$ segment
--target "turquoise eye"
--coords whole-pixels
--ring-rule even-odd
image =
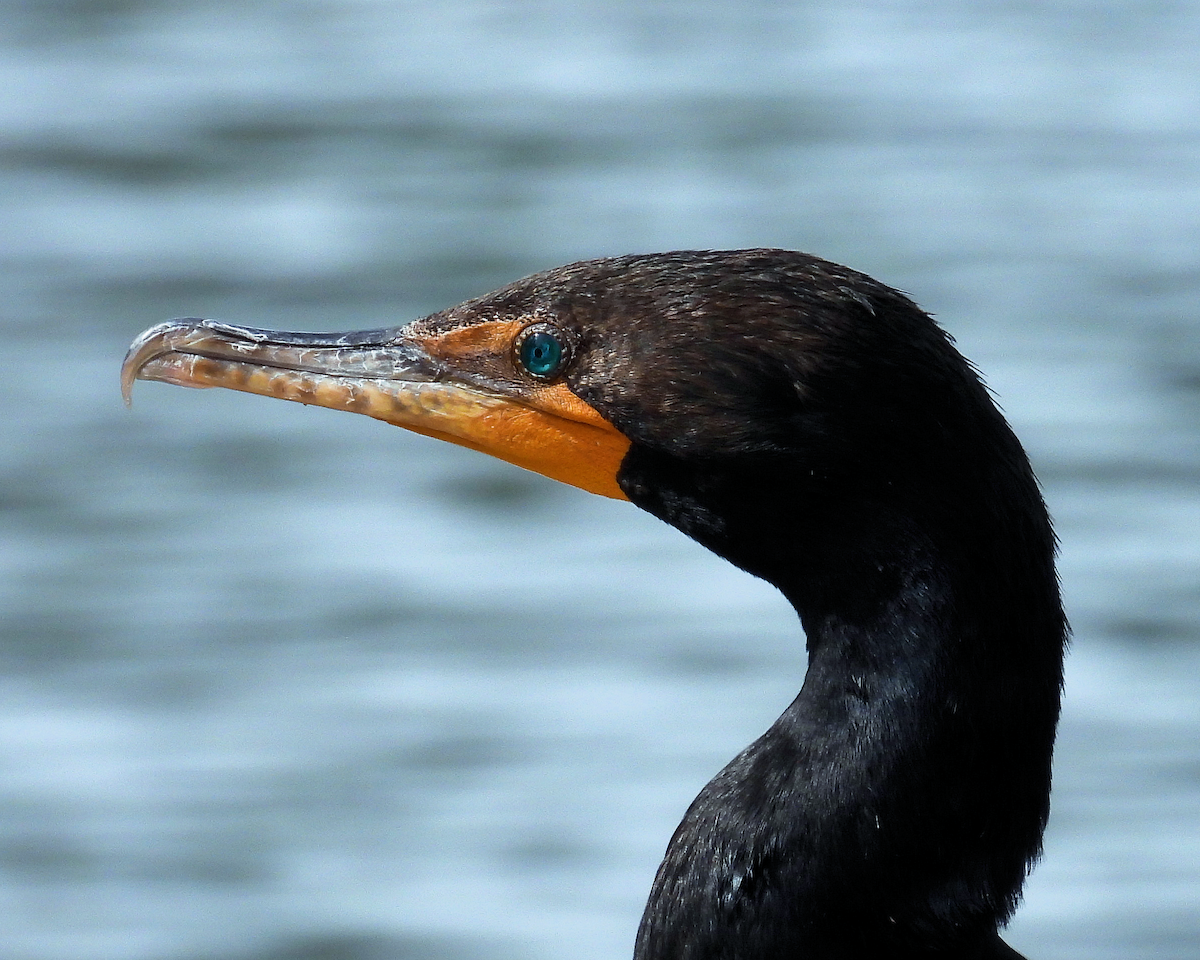
[[[518,348],[518,356],[520,363],[528,373],[539,379],[551,379],[558,374],[565,365],[567,357],[567,349],[561,336],[549,329],[539,327],[529,330],[521,339]]]

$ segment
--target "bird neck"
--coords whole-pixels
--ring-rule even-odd
[[[1053,538],[1031,476],[1017,484],[1028,508],[1009,512],[985,497],[946,513],[939,501],[895,499],[877,504],[776,471],[735,496],[726,487],[721,511],[704,509],[709,491],[693,469],[691,496],[663,481],[672,469],[660,460],[651,467],[656,492],[640,503],[740,565],[778,585],[800,614],[808,638],[809,664],[800,694],[774,724],[709,783],[694,801],[668,847],[640,927],[635,960],[868,956],[984,956],[1013,909],[1029,864],[1038,853],[1048,810],[1050,762],[1058,708],[1064,628],[1053,569]],[[764,485],[791,484],[793,496],[741,497]],[[732,504],[793,504],[767,517]],[[629,489],[650,491],[636,482],[637,460],[631,464]]]

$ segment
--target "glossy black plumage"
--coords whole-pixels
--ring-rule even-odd
[[[703,789],[671,841],[639,930],[636,960],[1014,956],[994,934],[1015,906],[1046,822],[1066,629],[1054,572],[1054,536],[1027,458],[975,373],[932,320],[903,295],[861,274],[805,255],[778,251],[660,254],[581,264],[529,278],[466,307],[485,315],[550,315],[580,342],[567,383],[633,441],[618,478],[629,499],[731,561],[778,586],[796,607],[807,635],[811,663],[801,693],[775,724]]]

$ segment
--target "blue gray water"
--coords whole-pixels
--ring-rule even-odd
[[[685,247],[787,246],[843,261],[913,293],[981,367],[1035,461],[1062,539],[1061,575],[1075,631],[1046,851],[1008,938],[1034,960],[1200,957],[1200,3],[914,3],[636,2],[517,3],[9,0],[0,24],[0,948],[5,960],[326,960],[628,957],[649,880],[677,818],[702,784],[791,701],[805,666],[797,622],[780,597],[639,512],[359,417],[240,395],[139,384],[132,413],[121,406],[116,375],[127,342],[145,326],[181,314],[312,330],[400,323],[540,268],[590,256]]]

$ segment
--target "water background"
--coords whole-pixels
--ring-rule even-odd
[[[459,960],[627,958],[651,877],[676,821],[700,786],[789,703],[805,668],[799,628],[782,598],[642,513],[369,420],[231,393],[139,384],[132,413],[121,407],[117,370],[129,340],[152,323],[183,314],[294,329],[352,329],[398,323],[574,258],[689,247],[787,246],[844,262],[908,291],[939,317],[982,369],[1032,456],[1062,537],[1061,575],[1075,633],[1045,855],[1007,938],[1034,960],[1200,957],[1200,4],[1088,2],[527,2],[7,0],[0,24],[0,955],[8,960]]]

